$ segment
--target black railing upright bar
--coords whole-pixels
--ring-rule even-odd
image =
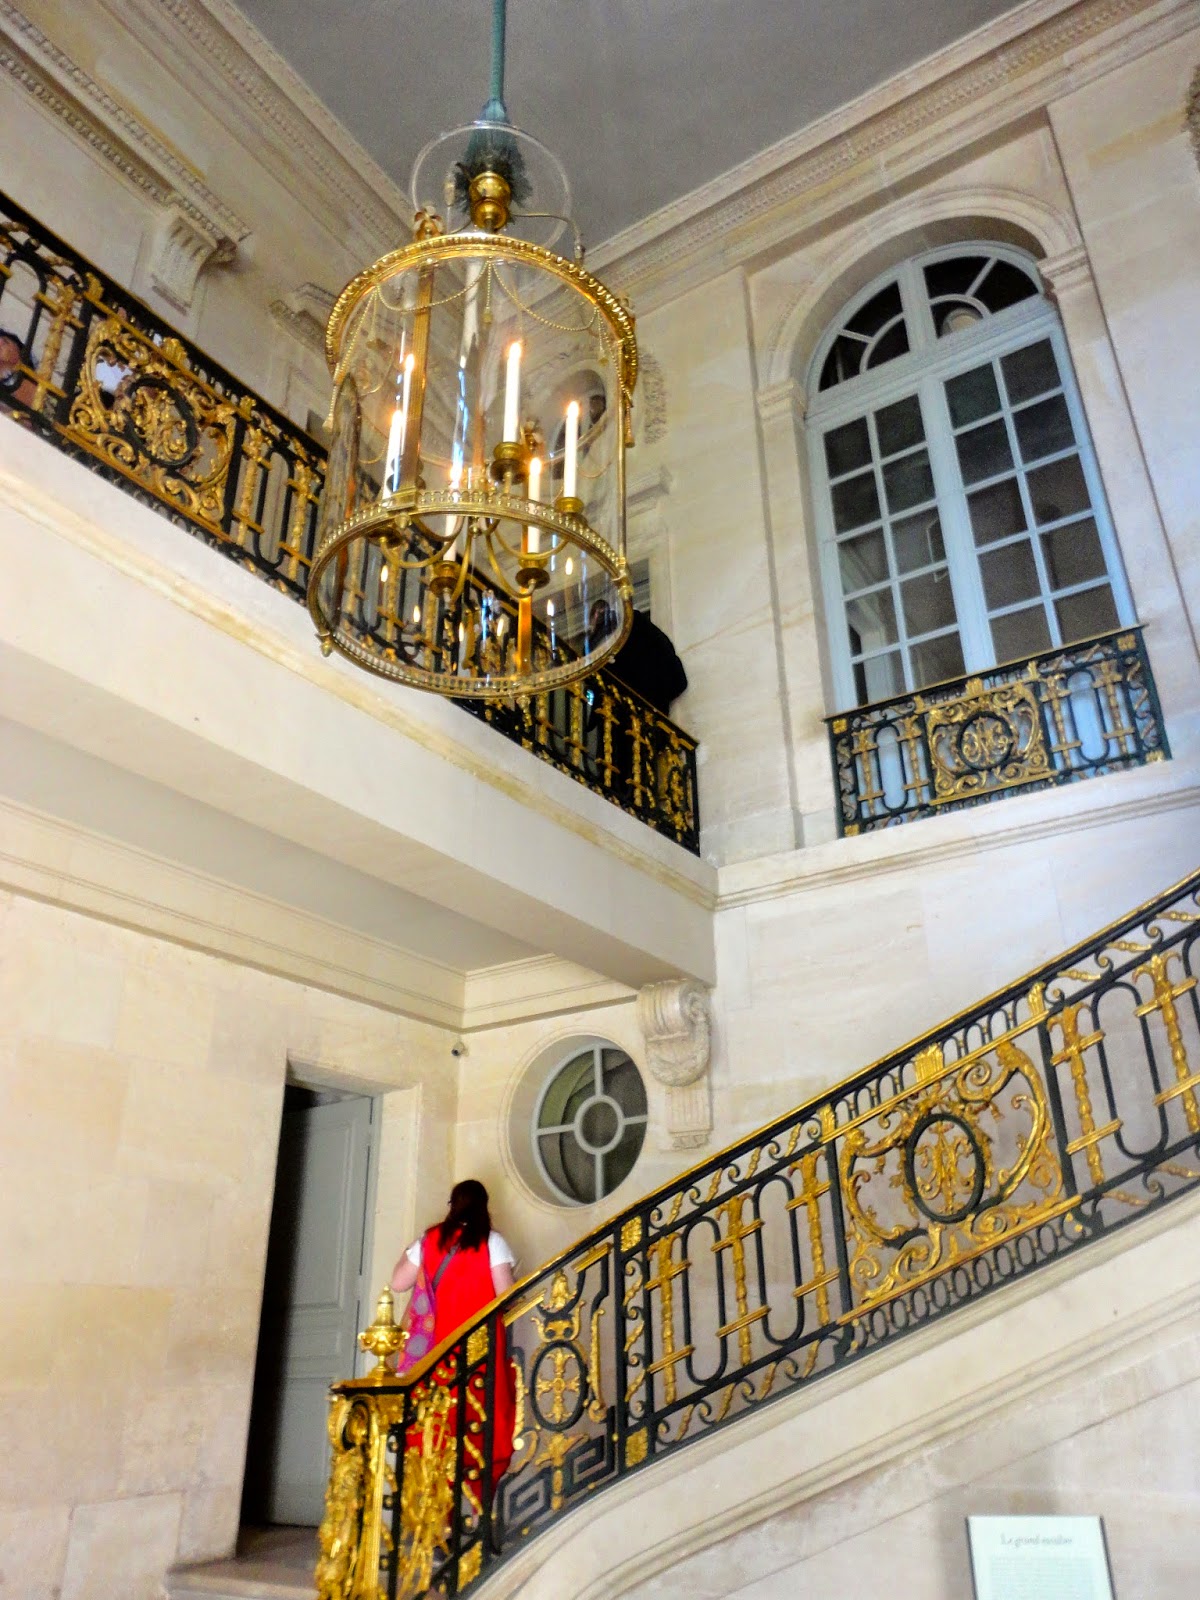
[[[517,1286],[402,1380],[386,1375],[335,1386],[331,1425],[336,1447],[321,1548],[348,1516],[339,1485],[373,1427],[391,1442],[379,1494],[397,1494],[403,1513],[381,1569],[405,1600],[424,1560],[440,1566],[436,1590],[456,1596],[596,1491],[1040,1269],[1200,1188],[1200,871],[1086,940],[644,1197]],[[468,1460],[481,1418],[445,1398],[461,1373],[482,1374],[501,1347],[511,1356],[519,1400],[514,1459],[498,1490],[499,1551],[494,1547]],[[357,1592],[353,1560],[324,1597],[342,1600]],[[350,1519],[370,1546],[370,1494]]]
[[[7,197],[0,194],[0,327],[20,344],[21,365],[0,380],[0,410],[301,604],[305,602],[326,454],[316,440]],[[578,683],[515,704],[458,702],[507,737],[694,854],[700,849],[695,739],[603,669]]]

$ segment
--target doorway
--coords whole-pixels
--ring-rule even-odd
[[[329,1384],[356,1373],[357,1334],[363,1323],[370,1195],[374,1184],[376,1103],[367,1096],[309,1089],[290,1084],[285,1089],[248,1442],[242,1511],[243,1525],[317,1526],[321,1520],[330,1455],[326,1427]]]

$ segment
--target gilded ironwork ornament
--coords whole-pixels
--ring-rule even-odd
[[[425,1591],[459,1596],[552,1522],[606,1486],[921,1327],[1082,1248],[1200,1187],[1200,873],[1050,963],[673,1180],[552,1261],[464,1331],[437,1361],[444,1382],[419,1369],[392,1381],[338,1384],[330,1420],[335,1449],[318,1575],[322,1600],[367,1600],[371,1582],[405,1600]],[[514,1364],[517,1395],[513,1459],[491,1495],[487,1365],[504,1349]]]
[[[1053,786],[1165,759],[1170,752],[1140,629],[1122,629],[1018,662],[827,718],[837,782],[839,827],[846,836],[1030,790]]]
[[[315,440],[235,379],[83,258],[73,254],[11,201],[0,195],[0,320],[22,343],[21,386],[0,391],[0,409],[291,598],[305,604],[318,537],[318,504],[349,519],[358,506],[359,416],[368,404],[347,373],[335,397],[334,442],[329,458]],[[695,740],[600,668],[538,692],[457,702],[508,738],[692,852],[700,852]],[[307,337],[322,314],[323,290],[304,283],[278,312]],[[491,673],[500,669],[520,610],[497,613],[480,641]],[[623,340],[627,314],[619,301],[607,299],[597,318],[622,330],[620,362],[632,362],[635,348]],[[549,497],[555,469],[541,479],[543,516],[561,531],[577,526]],[[550,636],[531,624],[529,646],[539,671],[554,664]],[[554,638],[561,653],[572,632],[557,606]],[[559,576],[576,580],[584,569],[564,554]],[[567,262],[571,284],[586,280]],[[589,404],[600,404],[601,390],[591,387]]]

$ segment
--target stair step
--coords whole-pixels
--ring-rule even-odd
[[[315,1590],[313,1574],[317,1553],[315,1530],[310,1528],[243,1529],[236,1556],[177,1570],[166,1577],[167,1600],[314,1600]]]
[[[199,1567],[170,1574],[166,1581],[167,1600],[314,1600],[315,1590],[313,1583],[242,1577],[232,1573],[215,1573]]]

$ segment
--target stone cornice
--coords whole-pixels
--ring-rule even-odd
[[[164,23],[190,44],[190,54],[227,92],[230,112],[253,118],[259,132],[273,134],[279,157],[311,178],[317,178],[344,220],[348,208],[359,227],[383,249],[411,228],[411,209],[400,187],[391,179],[230,0],[121,0],[120,12],[126,23],[131,8],[139,12],[147,27],[141,32],[165,33]]]
[[[634,298],[642,314],[718,274],[780,249],[856,201],[895,185],[932,162],[1043,108],[1051,101],[1110,70],[1113,66],[1195,26],[1192,0],[1030,0],[1024,5],[639,222],[592,251],[589,265]]]
[[[327,919],[3,798],[0,802],[0,887],[397,1013],[457,1031],[461,1027],[464,974],[410,950],[380,940]]]
[[[204,236],[237,242],[247,237],[251,227],[151,130],[100,85],[58,45],[50,39],[10,0],[0,0],[0,67],[131,183],[161,206],[181,210]]]

